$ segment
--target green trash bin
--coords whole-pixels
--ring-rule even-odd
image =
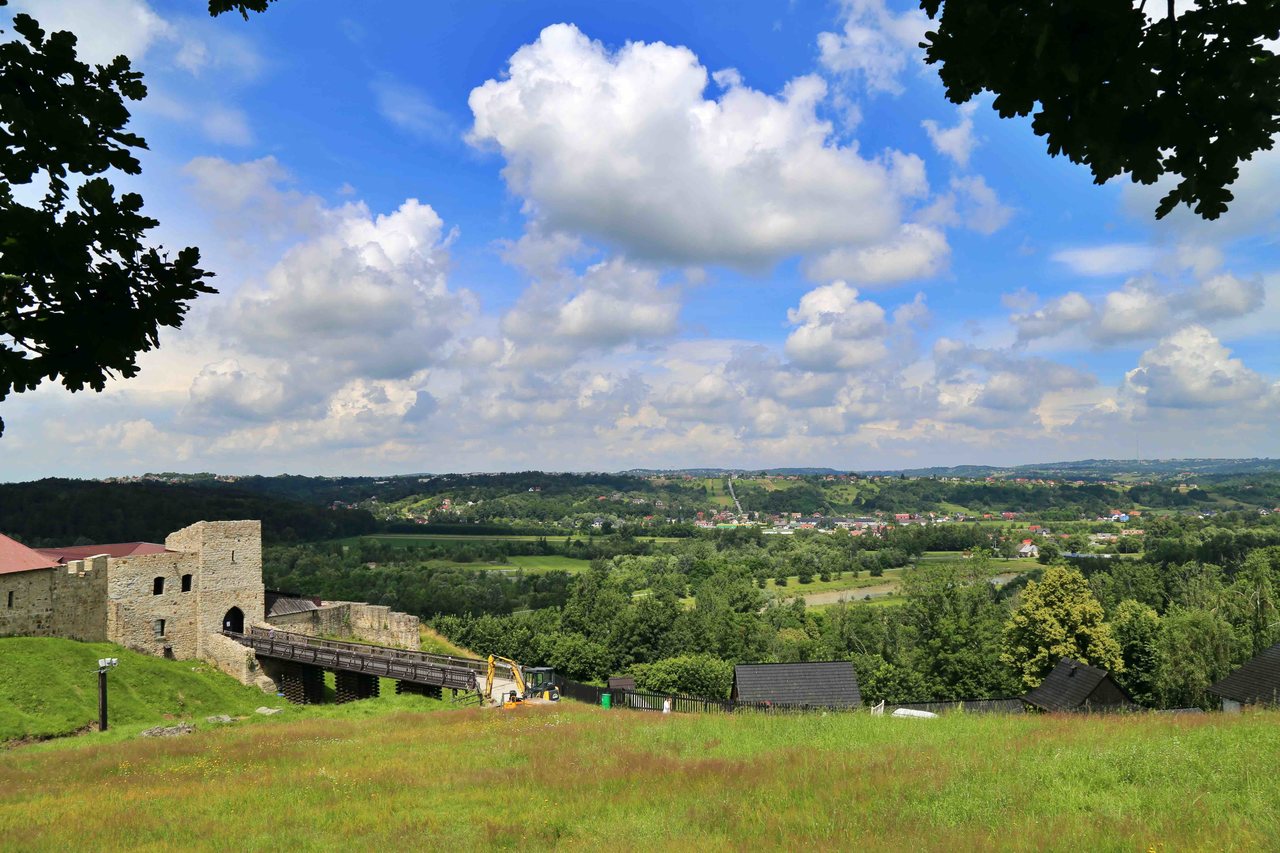
[[[611,701],[612,697],[610,693],[602,693],[601,696],[601,707],[607,709],[611,709]]]

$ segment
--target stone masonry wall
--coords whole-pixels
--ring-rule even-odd
[[[393,611],[387,606],[372,605],[361,603],[349,603],[353,633],[370,642],[404,648],[420,649],[421,640],[419,627],[421,622],[417,616]]]
[[[51,570],[53,583],[53,631],[55,635],[88,642],[107,641],[108,634],[106,601],[109,576],[109,557],[101,556],[70,562],[64,567]]]
[[[272,627],[306,635],[353,639],[376,644],[416,649],[420,646],[419,617],[393,611],[388,607],[355,602],[326,602],[319,610],[273,617],[268,621]]]
[[[229,638],[219,635],[211,635],[205,639],[203,659],[217,666],[220,670],[245,684],[255,685],[268,692],[275,692],[276,685],[273,679],[264,673],[253,650]]]
[[[231,522],[200,522],[176,532],[166,538],[166,548],[195,554],[199,565],[195,590],[197,602],[197,656],[206,657],[207,638],[220,635],[226,617],[235,607],[241,611],[245,628],[265,624],[261,550],[261,523],[257,521],[235,521]]]
[[[141,652],[190,660],[199,656],[197,587],[200,569],[196,554],[168,552],[112,559],[109,566],[107,621],[109,640]],[[182,592],[182,577],[191,575],[191,590]],[[162,579],[162,593],[154,594],[156,578]]]
[[[53,636],[53,575],[56,568],[0,575],[0,635],[11,636]]]
[[[68,566],[0,575],[0,636],[56,636],[87,641],[107,640],[105,597],[107,571],[107,557],[72,562]],[[11,592],[13,604],[9,605]]]
[[[243,614],[244,629],[265,624],[261,550],[261,524],[257,521],[199,522],[167,536],[165,553],[116,558],[95,557],[54,568],[0,575],[0,635],[58,636],[87,641],[110,641],[143,652],[182,659],[202,658],[245,683],[272,688],[252,651],[220,634],[225,620],[235,607]],[[392,611],[388,607],[355,602],[327,602],[320,610],[271,619],[273,627],[316,636],[347,637],[378,644],[408,648],[419,648],[419,620],[416,616]],[[189,579],[189,589],[183,590],[184,578]],[[157,578],[163,580],[156,594]]]

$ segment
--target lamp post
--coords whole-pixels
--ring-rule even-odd
[[[107,682],[107,670],[118,665],[118,658],[104,658],[98,660],[99,714],[99,731],[106,731],[108,727]]]

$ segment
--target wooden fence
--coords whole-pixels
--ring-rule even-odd
[[[563,697],[600,706],[604,694],[610,694],[611,707],[643,711],[686,713],[800,713],[822,711],[850,711],[853,707],[834,708],[805,705],[793,705],[765,702],[745,702],[705,697],[660,693],[628,689],[601,687],[583,684],[565,678],[559,688]]]

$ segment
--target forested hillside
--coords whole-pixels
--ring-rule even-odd
[[[221,486],[153,482],[119,483],[57,479],[47,479],[29,483],[0,484],[0,531],[35,547],[132,541],[162,542],[167,534],[197,521],[261,519],[264,539],[269,542],[311,541],[371,532],[376,524],[368,511],[329,508],[289,499],[255,494]]]

